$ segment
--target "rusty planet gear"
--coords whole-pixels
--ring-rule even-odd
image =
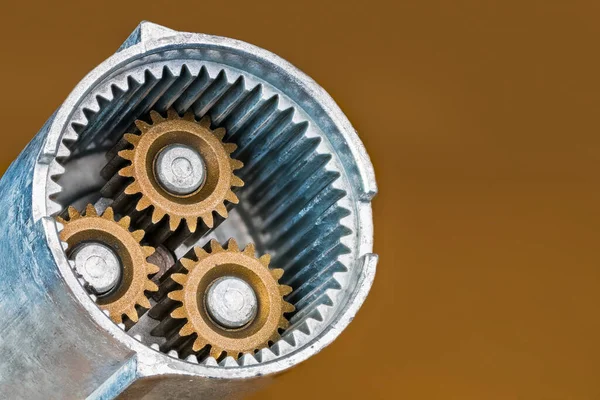
[[[140,196],[134,209],[140,212],[151,208],[151,221],[155,225],[166,217],[169,219],[168,228],[174,232],[184,220],[188,229],[192,233],[196,231],[199,220],[203,221],[207,228],[214,228],[213,211],[227,219],[228,211],[225,202],[236,204],[240,201],[231,189],[245,184],[240,178],[234,175],[234,171],[243,167],[243,163],[230,157],[237,147],[234,143],[224,143],[225,128],[211,129],[211,122],[208,115],[196,122],[194,114],[188,111],[182,118],[174,109],[169,109],[166,119],[154,110],[150,114],[152,125],[137,119],[135,123],[142,134],[125,134],[124,139],[134,148],[122,150],[118,153],[119,157],[132,163],[117,171],[120,176],[133,180],[124,190],[124,194]],[[198,154],[204,167],[202,183],[185,195],[167,190],[158,178],[155,167],[162,151],[174,144],[180,145]]]
[[[284,314],[295,311],[294,307],[282,298],[292,291],[291,287],[277,283],[283,274],[283,269],[269,269],[270,255],[264,255],[258,259],[255,255],[255,248],[252,243],[240,250],[235,240],[230,239],[225,249],[215,240],[210,241],[210,252],[198,247],[194,249],[195,260],[184,258],[180,260],[180,264],[188,272],[172,274],[171,279],[183,287],[179,290],[170,291],[167,296],[171,300],[181,304],[170,313],[170,318],[187,321],[177,333],[181,338],[197,334],[192,346],[192,352],[198,352],[209,347],[211,356],[217,359],[225,355],[238,359],[242,354],[254,352],[266,347],[280,338],[279,330],[289,328],[289,323]],[[256,313],[252,320],[237,329],[228,328],[215,321],[207,307],[207,294],[214,283],[224,277],[239,279],[252,288],[258,302]]]
[[[144,235],[144,230],[130,231],[130,218],[126,216],[116,222],[112,208],[108,208],[99,216],[94,206],[90,204],[86,208],[85,213],[81,214],[73,207],[68,207],[68,219],[58,218],[58,222],[64,226],[60,234],[61,240],[67,243],[67,256],[71,256],[81,245],[88,243],[100,243],[113,251],[119,259],[121,270],[121,277],[115,288],[104,295],[97,297],[97,303],[100,308],[107,311],[112,321],[118,324],[123,322],[123,315],[127,316],[132,322],[137,322],[139,317],[137,305],[147,309],[151,306],[145,292],[156,292],[159,288],[147,277],[158,272],[159,268],[148,262],[147,258],[156,251],[153,247],[140,245]]]

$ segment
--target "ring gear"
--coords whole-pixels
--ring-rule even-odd
[[[160,268],[148,262],[147,258],[155,252],[155,248],[148,246],[142,246],[140,242],[144,236],[144,230],[130,231],[130,218],[126,216],[117,222],[114,218],[114,212],[112,208],[107,208],[103,214],[99,216],[94,206],[90,204],[82,216],[74,207],[68,207],[68,220],[59,217],[58,222],[65,225],[60,234],[61,240],[67,243],[67,255],[75,249],[78,245],[87,241],[98,241],[108,246],[119,256],[123,269],[122,279],[118,287],[105,296],[98,297],[97,303],[101,309],[108,311],[112,321],[118,324],[123,322],[123,315],[127,316],[132,322],[137,322],[139,317],[136,305],[147,309],[151,306],[145,292],[154,292],[158,291],[158,286],[147,277],[158,272]]]
[[[167,119],[163,118],[158,112],[152,110],[150,114],[152,125],[139,120],[134,122],[142,134],[124,134],[125,140],[133,145],[133,149],[121,150],[117,155],[132,163],[117,172],[121,177],[133,178],[133,182],[125,188],[125,195],[142,194],[136,205],[136,211],[143,211],[153,206],[152,223],[157,224],[167,215],[169,219],[169,229],[174,232],[185,219],[190,232],[196,232],[199,218],[209,229],[214,226],[213,210],[226,219],[228,215],[225,201],[236,204],[240,201],[231,188],[245,185],[240,178],[234,175],[234,171],[243,167],[243,163],[230,157],[237,147],[234,143],[222,143],[225,133],[225,128],[210,129],[211,121],[207,115],[198,122],[190,110],[182,117],[173,109],[169,109]],[[168,145],[175,143],[186,145],[198,151],[206,163],[206,179],[204,184],[192,194],[182,196],[171,194],[164,190],[154,175],[154,163],[159,152]]]
[[[283,300],[283,296],[290,294],[293,288],[277,283],[284,271],[280,269],[269,269],[270,255],[265,255],[256,259],[254,245],[250,244],[241,252],[235,240],[231,238],[225,250],[215,239],[210,242],[211,251],[210,253],[199,247],[193,249],[198,261],[185,258],[180,259],[180,264],[189,272],[172,274],[171,278],[182,286],[181,290],[171,291],[168,295],[169,299],[183,303],[170,314],[171,318],[187,320],[177,334],[182,337],[198,334],[191,347],[195,353],[210,346],[210,356],[219,359],[223,354],[238,359],[243,353],[252,353],[266,347],[280,338],[279,330],[289,328],[289,323],[283,314],[295,311],[294,306]],[[227,329],[214,322],[210,317],[204,303],[207,290],[214,281],[222,276],[235,276],[247,282],[255,291],[258,301],[258,312],[255,318],[241,329]]]

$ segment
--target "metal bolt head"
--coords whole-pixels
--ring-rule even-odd
[[[74,262],[76,271],[87,283],[94,292],[99,295],[105,294],[114,289],[121,280],[122,270],[120,259],[112,249],[102,243],[96,242],[86,242],[75,248],[70,258]]]
[[[215,322],[225,328],[232,329],[240,328],[251,322],[257,316],[258,306],[258,302],[256,294],[251,286],[246,282],[239,278],[231,276],[226,276],[215,280],[210,286],[206,295],[205,302],[208,313]]]
[[[156,158],[154,169],[155,169],[155,176],[160,185],[169,193],[175,195],[188,195],[196,191],[204,184],[206,177],[206,169],[205,162],[199,152],[189,146],[178,144],[172,144],[161,150]]]

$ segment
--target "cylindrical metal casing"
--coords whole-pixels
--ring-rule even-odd
[[[11,166],[0,181],[0,351],[0,398],[94,399],[127,398],[223,398],[250,393],[268,382],[273,376],[309,358],[331,343],[352,320],[368,294],[374,278],[377,258],[372,252],[373,235],[371,200],[377,191],[372,165],[354,129],[327,93],[303,73],[273,54],[239,41],[205,35],[177,32],[144,21],[116,53],[86,76]],[[273,352],[248,364],[203,365],[190,363],[162,353],[128,335],[102,312],[77,279],[68,261],[58,234],[60,227],[55,220],[56,211],[52,201],[57,189],[51,178],[61,167],[57,165],[65,141],[77,139],[68,137],[70,124],[84,117],[83,106],[92,92],[122,73],[156,61],[186,59],[192,57],[209,65],[218,64],[232,73],[239,71],[248,80],[251,75],[264,87],[265,96],[275,94],[308,121],[331,154],[340,181],[336,190],[346,193],[347,223],[351,232],[343,241],[348,251],[340,255],[340,271],[346,274],[339,285],[332,305],[314,307],[316,311],[323,309],[324,320],[319,324],[299,319],[296,326],[309,327],[288,337],[286,342],[275,346]]]

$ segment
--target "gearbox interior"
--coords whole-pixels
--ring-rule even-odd
[[[351,251],[343,240],[355,234],[343,174],[318,127],[291,101],[253,77],[191,61],[175,65],[157,63],[151,68],[132,68],[108,79],[89,94],[87,103],[75,112],[56,161],[61,166],[51,178],[61,187],[50,195],[71,266],[92,298],[116,324],[145,345],[190,362],[232,367],[269,361],[288,352],[314,335],[336,304],[336,293],[344,289],[343,275],[349,270],[342,258]]]

